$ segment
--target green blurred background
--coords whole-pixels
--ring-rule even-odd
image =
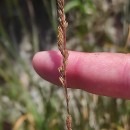
[[[39,51],[46,50],[57,50],[56,40],[57,24],[56,1],[52,0],[0,0],[0,130],[61,130],[65,129],[66,106],[63,89],[55,86],[40,78],[33,69],[31,61],[34,54]],[[67,45],[70,50],[89,52],[103,51],[112,52],[121,52],[128,53],[130,50],[130,45],[129,38],[127,41],[129,23],[130,9],[129,0],[66,0],[65,11],[66,11],[66,15],[69,25],[67,32]],[[130,103],[128,100],[118,99],[113,99],[109,97],[105,97],[89,94],[80,90],[71,90],[68,91],[71,98],[70,103],[71,111],[73,118],[73,130],[130,130]]]

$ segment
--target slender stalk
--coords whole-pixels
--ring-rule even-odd
[[[68,25],[68,23],[66,21],[64,10],[64,0],[57,0],[57,5],[58,19],[59,23],[58,30],[58,34],[57,39],[58,47],[62,55],[62,65],[58,68],[60,73],[60,75],[59,79],[61,83],[65,90],[65,94],[67,107],[67,115],[68,113],[66,120],[66,125],[68,130],[72,130],[71,123],[72,121],[69,108],[69,98],[67,88],[67,83],[66,76],[67,78],[66,71],[67,63],[69,54],[67,49],[66,48],[66,29]]]

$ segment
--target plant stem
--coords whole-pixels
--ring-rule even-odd
[[[58,17],[59,24],[58,29],[58,34],[57,39],[58,47],[62,55],[62,65],[58,68],[61,76],[59,78],[60,81],[65,90],[65,94],[67,107],[67,115],[68,113],[66,120],[66,125],[68,130],[72,130],[71,125],[72,120],[71,117],[69,107],[69,98],[67,88],[67,81],[66,76],[67,78],[66,71],[67,64],[69,53],[68,55],[68,50],[66,48],[66,29],[68,24],[67,24],[64,11],[64,0],[57,0],[57,4],[58,8],[57,7]]]

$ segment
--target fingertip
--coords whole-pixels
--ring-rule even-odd
[[[53,83],[57,83],[58,81],[59,74],[58,71],[58,67],[60,66],[60,62],[61,58],[58,52],[56,51],[42,51],[44,52],[39,52],[35,54],[32,60],[32,63],[35,70],[42,78]]]
[[[34,67],[37,60],[37,57],[39,57],[39,54],[42,52],[38,52],[33,56],[32,60],[32,64]]]
[[[41,56],[43,52],[38,52],[33,56],[32,63],[33,67],[35,70],[37,72],[39,68],[39,66],[41,63],[40,64],[41,59],[40,61],[41,57]]]

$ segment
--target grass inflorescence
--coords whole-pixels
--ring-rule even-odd
[[[67,107],[67,115],[68,113],[66,120],[66,125],[68,130],[72,130],[71,123],[72,121],[69,108],[69,98],[67,88],[66,72],[67,63],[69,54],[67,49],[66,48],[66,29],[68,25],[68,23],[66,21],[64,10],[64,0],[57,0],[57,4],[58,6],[57,10],[58,14],[58,19],[59,23],[58,30],[57,43],[58,41],[58,47],[61,53],[63,58],[62,63],[62,65],[58,68],[60,73],[60,75],[59,79],[61,83],[65,90],[65,94]]]

